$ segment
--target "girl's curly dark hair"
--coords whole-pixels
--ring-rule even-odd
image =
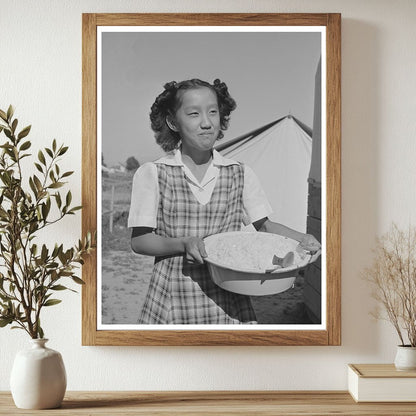
[[[152,106],[150,115],[151,127],[155,134],[156,141],[162,148],[166,152],[171,151],[177,147],[180,141],[179,134],[171,130],[166,123],[166,117],[170,114],[174,114],[178,107],[179,103],[178,96],[178,92],[183,90],[206,87],[216,93],[219,107],[220,121],[220,131],[218,139],[223,138],[223,130],[227,129],[231,112],[236,108],[236,102],[229,94],[227,85],[218,79],[214,80],[213,84],[197,79],[192,79],[179,82],[172,81],[164,85],[164,90],[156,99]]]

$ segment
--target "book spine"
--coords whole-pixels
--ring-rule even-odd
[[[349,392],[355,401],[357,402],[359,401],[358,392],[358,388],[359,378],[358,376],[351,367],[348,367],[348,386]]]

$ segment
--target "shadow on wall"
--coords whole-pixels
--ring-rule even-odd
[[[381,341],[374,320],[369,314],[373,307],[370,287],[360,277],[361,270],[371,264],[372,256],[371,248],[374,244],[374,237],[378,231],[379,212],[377,203],[381,190],[378,174],[381,168],[379,161],[380,143],[378,139],[381,132],[380,93],[380,74],[379,70],[380,52],[380,31],[377,27],[356,19],[342,19],[342,267],[342,345],[350,350],[351,354],[374,356]]]

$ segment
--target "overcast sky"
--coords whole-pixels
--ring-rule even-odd
[[[155,142],[149,120],[150,107],[166,82],[197,78],[211,82],[218,77],[227,84],[230,92],[237,103],[237,108],[231,115],[231,121],[223,141],[238,136],[290,113],[311,127],[313,119],[314,85],[315,74],[321,51],[321,33],[311,32],[223,33],[218,32],[202,33],[180,33],[106,32],[102,38],[102,148],[105,162],[109,166],[125,161],[130,156],[136,157],[140,163],[155,159],[163,153]]]

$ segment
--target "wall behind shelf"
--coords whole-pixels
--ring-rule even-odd
[[[150,1],[116,0],[28,1],[0,0],[0,109],[12,103],[22,124],[33,124],[31,135],[35,148],[48,145],[54,137],[71,146],[62,167],[77,171],[69,182],[77,203],[81,198],[81,13],[86,12],[294,12],[302,13],[342,12],[342,347],[334,347],[81,347],[81,296],[64,292],[62,305],[47,310],[44,320],[51,347],[62,352],[67,369],[69,390],[240,390],[347,389],[347,363],[393,362],[397,340],[392,328],[386,323],[374,321],[368,314],[373,307],[369,289],[359,277],[360,270],[369,264],[375,236],[386,231],[393,220],[403,227],[416,219],[415,119],[416,109],[416,49],[412,46],[416,35],[416,3],[411,0],[349,0],[272,0],[248,1],[158,0]],[[22,332],[0,329],[0,390],[9,390],[8,380],[15,352],[26,347],[27,339]],[[80,216],[69,218],[62,226],[59,235],[63,243],[70,244],[80,235]],[[52,233],[44,235],[46,241],[55,242],[56,235]]]

